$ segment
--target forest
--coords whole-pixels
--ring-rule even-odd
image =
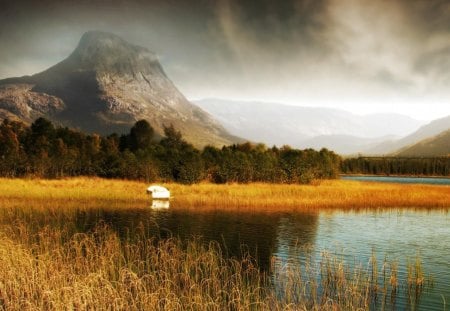
[[[341,170],[343,174],[357,174],[380,175],[393,175],[424,176],[450,176],[450,157],[358,157],[356,158],[350,158],[342,160]]]
[[[209,145],[199,150],[184,140],[180,132],[171,125],[164,128],[164,137],[159,139],[151,125],[145,120],[137,121],[127,134],[102,136],[95,134],[87,134],[65,127],[58,127],[45,118],[38,118],[29,126],[17,121],[4,120],[0,126],[0,177],[31,177],[54,178],[77,176],[92,176],[153,181],[171,181],[188,184],[204,181],[219,183],[239,182],[308,183],[315,179],[329,179],[338,177],[342,158],[333,152],[326,149],[316,151],[311,149],[299,150],[288,146],[269,148],[262,144],[243,143],[217,148]]]

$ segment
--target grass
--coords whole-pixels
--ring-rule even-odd
[[[34,235],[9,226],[3,226],[0,235],[0,309],[9,310],[201,310],[366,310],[375,304],[381,306],[392,301],[403,287],[412,302],[416,301],[426,283],[419,264],[411,265],[411,273],[403,284],[393,283],[391,279],[396,277],[397,264],[386,262],[380,269],[373,258],[368,262],[351,267],[344,260],[325,252],[318,263],[308,259],[302,266],[295,262],[281,262],[273,259],[271,272],[261,272],[251,257],[233,259],[224,257],[218,244],[210,243],[206,245],[195,239],[184,243],[176,239],[157,241],[143,233],[132,242],[122,240],[105,226],[100,226],[90,232],[66,236],[67,231],[45,228]],[[414,279],[415,275],[420,275],[421,281]],[[384,274],[385,278],[378,278],[379,274]]]
[[[344,209],[391,208],[407,207],[422,208],[450,208],[450,187],[439,185],[396,184],[337,180],[318,181],[311,185],[293,185],[256,183],[252,184],[228,184],[222,185],[203,183],[193,185],[165,184],[170,190],[173,196],[171,203],[171,208],[209,208],[251,210],[314,210],[335,208]],[[50,201],[56,207],[84,206],[88,207],[95,205],[114,208],[126,208],[130,206],[147,208],[149,204],[149,197],[145,191],[148,184],[142,182],[93,178],[73,178],[57,180],[23,179],[0,179],[0,206],[5,207],[29,205],[35,207],[42,206],[48,209]]]
[[[394,300],[402,290],[412,305],[430,281],[423,271],[420,259],[408,262],[404,268],[407,272],[407,278],[398,279],[399,263],[386,261],[380,266],[374,254],[369,262],[350,265],[342,258],[324,252],[318,261],[310,257],[305,262],[281,261],[274,257],[268,271],[261,269],[251,257],[227,258],[216,243],[206,244],[199,240],[181,241],[177,239],[155,240],[144,230],[133,232],[132,238],[122,236],[107,226],[101,225],[80,233],[74,211],[93,208],[112,209],[149,208],[150,200],[145,191],[147,184],[141,182],[92,178],[73,178],[58,180],[20,179],[0,179],[0,310],[192,310],[338,310],[369,309],[375,304],[382,307]],[[346,209],[403,207],[436,208],[450,206],[449,186],[379,184],[337,180],[317,182],[312,185],[233,184],[229,185],[200,184],[192,185],[167,184],[174,197],[171,201],[171,208],[221,209],[250,211],[255,210],[271,211],[342,208]]]
[[[171,185],[175,196],[174,204],[187,207],[206,206],[214,206],[220,208],[239,208],[256,209],[263,208],[279,210],[324,209],[331,208],[348,209],[371,208],[408,207],[426,208],[443,207],[450,207],[450,186],[388,184],[365,182],[360,182],[337,180],[318,181],[312,185],[255,184],[243,185],[239,184],[225,185],[203,184],[191,186]]]

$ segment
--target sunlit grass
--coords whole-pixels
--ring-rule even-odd
[[[176,196],[174,203],[185,207],[208,206],[215,206],[219,208],[250,208],[289,209],[313,209],[334,208],[345,209],[368,208],[403,207],[450,207],[450,187],[446,186],[422,185],[409,185],[363,182],[332,180],[316,182],[312,185],[256,184],[243,185],[239,184],[224,185],[202,184],[192,186],[174,185],[169,185]]]
[[[77,212],[86,209],[98,210],[143,209],[150,208],[150,199],[145,190],[148,185],[142,182],[93,178],[73,178],[58,180],[20,179],[0,179],[0,310],[89,310],[93,309],[128,310],[336,310],[369,309],[374,303],[383,304],[398,296],[400,290],[413,304],[429,281],[418,258],[400,267],[408,272],[405,280],[398,277],[399,263],[388,261],[378,264],[375,255],[367,262],[350,265],[344,259],[324,252],[318,262],[311,258],[302,263],[273,259],[268,271],[261,269],[251,257],[227,258],[216,243],[205,244],[199,240],[183,241],[172,239],[157,241],[138,226],[130,238],[101,225],[92,230],[77,222]],[[193,185],[165,184],[172,192],[171,208],[215,209],[252,211],[257,210],[265,211],[377,208],[402,207],[450,207],[449,186],[396,185],[347,181],[323,181],[308,185],[250,184],[217,185],[205,183]]]
[[[103,225],[90,232],[70,235],[64,230],[45,228],[34,234],[27,231],[27,224],[18,224],[23,228],[19,231],[11,225],[2,226],[0,233],[0,309],[11,310],[216,310],[368,310],[374,303],[381,305],[394,299],[401,289],[414,304],[428,280],[424,277],[418,264],[411,265],[407,280],[392,282],[396,275],[396,263],[385,262],[381,269],[376,263],[374,255],[368,262],[352,266],[339,257],[323,253],[319,262],[308,259],[300,265],[296,262],[281,262],[274,258],[270,271],[262,271],[251,257],[225,258],[217,243],[205,244],[198,240],[183,242],[176,239],[157,241],[147,236],[143,232],[132,241],[121,240],[118,235]],[[384,274],[385,278],[378,278],[379,274]]]
[[[348,209],[413,207],[418,208],[450,208],[450,187],[439,185],[397,184],[336,180],[317,181],[311,185],[296,185],[255,183],[251,184],[225,184],[221,185],[206,183],[192,185],[170,184],[163,184],[170,189],[173,196],[171,203],[171,208],[209,208],[250,210],[255,209],[276,210],[315,210],[331,208]],[[147,184],[142,182],[121,180],[111,180],[96,178],[72,178],[57,180],[23,179],[0,179],[0,206],[4,207],[27,204],[34,207],[42,205],[45,209],[51,206],[63,207],[100,205],[106,207],[118,208],[123,207],[145,208],[149,206],[150,199],[146,192]]]

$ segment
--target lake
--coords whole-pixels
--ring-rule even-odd
[[[290,213],[262,212],[229,212],[221,210],[168,209],[156,210],[138,208],[125,211],[103,210],[79,211],[76,218],[80,228],[87,229],[101,221],[105,222],[122,235],[129,237],[141,223],[148,233],[162,239],[172,236],[188,239],[201,236],[205,242],[216,241],[223,245],[227,256],[240,256],[242,252],[247,251],[256,256],[262,268],[267,269],[273,256],[280,262],[297,262],[301,265],[306,255],[301,248],[307,248],[314,260],[319,260],[321,252],[327,250],[346,260],[351,265],[360,263],[366,267],[373,253],[381,266],[385,257],[399,262],[399,279],[406,278],[406,261],[414,262],[417,256],[421,258],[426,275],[433,275],[434,286],[427,288],[418,301],[410,301],[400,293],[391,308],[396,309],[443,310],[444,300],[450,303],[450,216],[446,210],[427,211],[410,209],[375,210],[359,212],[338,211],[314,213],[294,212]],[[241,248],[242,244],[246,245],[245,251]]]
[[[348,175],[344,175],[340,178],[344,180],[367,181],[379,182],[396,183],[400,183],[409,184],[413,183],[420,184],[427,184],[446,185],[450,185],[450,178],[440,177],[411,177],[389,176],[366,176]]]

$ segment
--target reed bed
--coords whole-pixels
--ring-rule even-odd
[[[396,184],[337,180],[315,181],[310,185],[253,183],[249,184],[218,184],[203,183],[192,185],[170,184],[163,184],[170,189],[173,196],[171,203],[171,208],[189,208],[204,209],[209,208],[237,210],[265,210],[269,211],[338,209],[346,210],[376,208],[401,208],[405,207],[422,208],[450,208],[450,187],[440,185]],[[149,198],[145,191],[148,184],[142,182],[121,180],[111,180],[96,178],[72,178],[57,180],[25,179],[0,179],[0,207],[22,206],[27,205],[46,209],[50,206],[68,208],[72,206],[79,208],[84,206],[88,208],[94,205],[115,208],[147,208],[149,204]]]
[[[175,185],[169,185],[175,195],[174,205],[188,207],[203,207],[214,206],[220,208],[258,209],[262,208],[280,210],[315,210],[335,208],[341,209],[394,208],[404,207],[427,208],[450,208],[450,186],[422,185],[408,185],[336,180],[315,181],[312,185],[280,184],[268,184],[260,183],[243,185],[239,184],[220,185],[212,184],[200,184],[191,186]]]
[[[27,232],[27,224],[2,225],[0,232],[0,309],[7,310],[358,310],[366,310],[375,305],[382,306],[403,290],[415,300],[427,283],[417,263],[411,267],[410,278],[402,281],[396,280],[396,263],[386,263],[380,269],[374,259],[353,268],[339,257],[324,253],[319,262],[308,260],[301,265],[296,262],[280,262],[277,258],[273,260],[271,271],[262,272],[251,257],[225,258],[218,244],[214,243],[205,244],[198,240],[183,242],[176,239],[157,241],[142,232],[138,239],[131,241],[123,240],[106,226],[100,226],[88,233],[80,233],[68,236],[68,232],[47,227],[36,233]]]
[[[85,209],[100,210],[140,209],[149,207],[149,198],[145,192],[147,184],[141,182],[92,178],[73,178],[58,180],[23,179],[0,179],[0,310],[253,310],[364,310],[393,303],[400,292],[413,304],[430,281],[425,275],[419,259],[409,261],[402,269],[407,272],[407,278],[398,279],[399,263],[386,260],[381,266],[374,255],[368,262],[350,265],[343,258],[323,252],[319,260],[310,258],[302,262],[284,261],[274,257],[269,270],[263,270],[250,255],[234,258],[225,257],[218,243],[205,243],[200,240],[182,241],[178,239],[155,240],[144,228],[133,231],[132,238],[122,235],[103,224],[89,230],[76,222],[77,213]],[[175,184],[165,184],[172,192],[171,208],[217,209],[250,211],[255,210],[273,211],[338,208],[347,209],[361,208],[410,207],[429,208],[450,206],[449,186],[394,185],[345,181],[323,181],[309,185],[233,184],[227,185],[199,184],[190,186]]]

